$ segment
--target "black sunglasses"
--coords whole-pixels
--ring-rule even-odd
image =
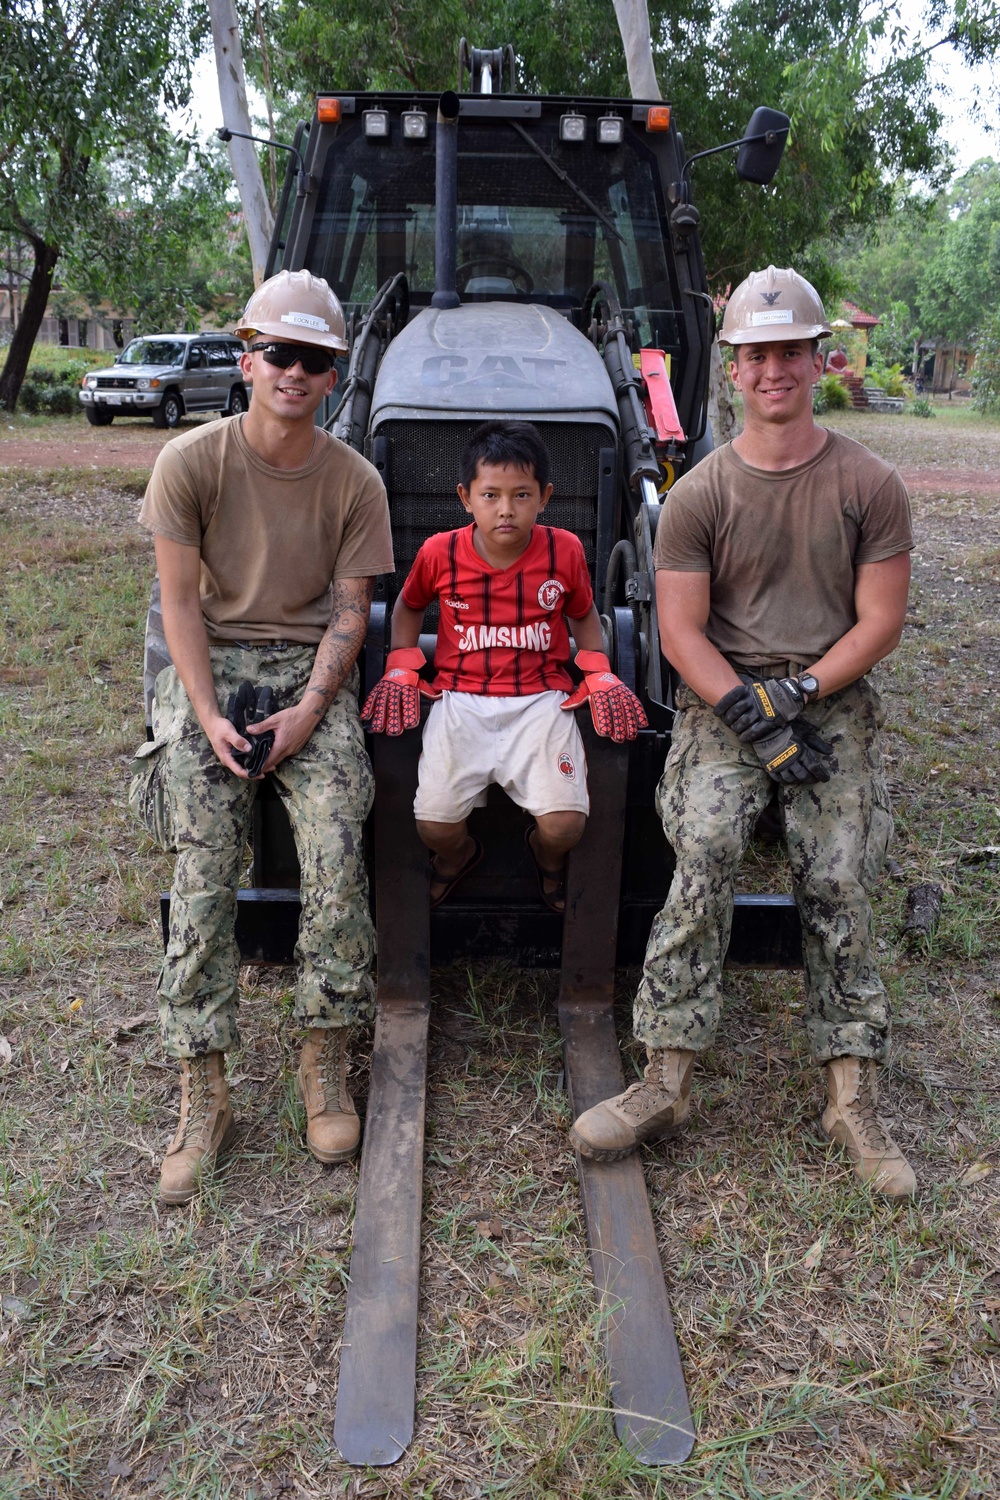
[[[299,361],[307,374],[316,376],[328,373],[334,366],[334,355],[327,350],[320,347],[299,344],[276,342],[252,344],[249,352],[260,352],[267,363],[280,369],[288,369]]]

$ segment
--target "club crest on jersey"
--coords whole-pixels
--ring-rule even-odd
[[[564,585],[560,581],[553,579],[549,579],[541,584],[538,590],[537,597],[539,605],[550,612],[555,609],[561,596],[565,591]]]
[[[563,752],[559,755],[557,764],[560,775],[565,779],[573,782],[576,778],[576,767],[573,759],[567,752]]]

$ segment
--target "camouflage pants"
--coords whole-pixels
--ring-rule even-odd
[[[666,836],[676,855],[676,866],[665,906],[653,923],[634,1009],[635,1034],[649,1046],[703,1050],[712,1044],[720,1017],[722,967],[730,938],[734,880],[758,816],[776,792],[802,930],[807,996],[806,1028],[813,1060],[821,1063],[845,1054],[883,1059],[888,1033],[888,1001],[873,958],[872,913],[868,895],[883,865],[892,827],[880,751],[881,704],[873,687],[864,679],[806,709],[806,716],[834,747],[830,782],[800,789],[773,784],[751,746],[744,745],[689,688],[681,687],[672,743],[658,791],[658,805]]]
[[[177,854],[171,893],[170,932],[158,987],[161,1026],[166,1052],[179,1059],[237,1046],[238,954],[235,938],[236,890],[245,858],[253,805],[259,784],[236,778],[217,759],[198,722],[173,666],[157,677],[153,717],[154,740],[137,753],[129,803],[161,844]],[[358,717],[355,681],[349,680],[301,750],[270,773],[290,818],[301,868],[301,918],[295,956],[299,968],[294,1017],[302,1025],[339,1027],[370,1019],[375,1010],[371,971],[375,947],[362,848],[362,828],[373,799],[373,778]],[[314,662],[315,648],[307,646],[245,648],[211,647],[210,656],[221,711],[242,679],[271,685],[282,708],[300,699]]]

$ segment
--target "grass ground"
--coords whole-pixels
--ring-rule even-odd
[[[301,1150],[287,971],[244,970],[244,1048],[231,1062],[242,1136],[231,1165],[199,1204],[166,1213],[154,1200],[158,1159],[172,1129],[178,1095],[155,1036],[156,899],[170,868],[129,821],[124,796],[131,751],[142,735],[137,671],[152,558],[133,522],[142,472],[0,472],[0,899],[0,1213],[0,1496],[5,1500],[123,1497],[432,1497],[436,1500],[617,1500],[665,1496],[759,1500],[986,1497],[1000,1488],[1000,1194],[1000,998],[996,692],[1000,522],[995,501],[970,485],[918,492],[915,580],[905,641],[882,675],[897,826],[894,870],[878,891],[879,950],[896,1017],[885,1110],[918,1171],[921,1193],[911,1205],[874,1204],[816,1133],[819,1081],[807,1065],[801,1034],[798,974],[733,974],[723,1032],[697,1074],[694,1126],[675,1144],[646,1152],[645,1166],[699,1438],[690,1463],[659,1474],[639,1469],[614,1444],[572,1155],[550,976],[497,968],[436,973],[430,1061],[417,1431],[411,1450],[392,1471],[349,1471],[332,1446],[332,1421],[356,1169],[320,1169]],[[941,468],[946,422],[845,416],[837,425],[928,470]],[[901,938],[907,887],[931,879],[945,888],[937,934],[914,944]],[[996,472],[1000,428],[982,423],[955,440],[966,464]],[[621,975],[623,1036],[635,975]]]

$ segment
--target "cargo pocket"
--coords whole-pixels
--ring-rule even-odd
[[[163,768],[163,756],[167,743],[166,738],[149,741],[138,748],[133,759],[128,797],[129,805],[136,818],[165,852],[176,853],[168,799],[164,785]]]
[[[862,869],[862,881],[867,891],[872,891],[882,873],[893,834],[893,822],[887,786],[883,774],[877,773],[873,776],[871,815],[866,837]]]

